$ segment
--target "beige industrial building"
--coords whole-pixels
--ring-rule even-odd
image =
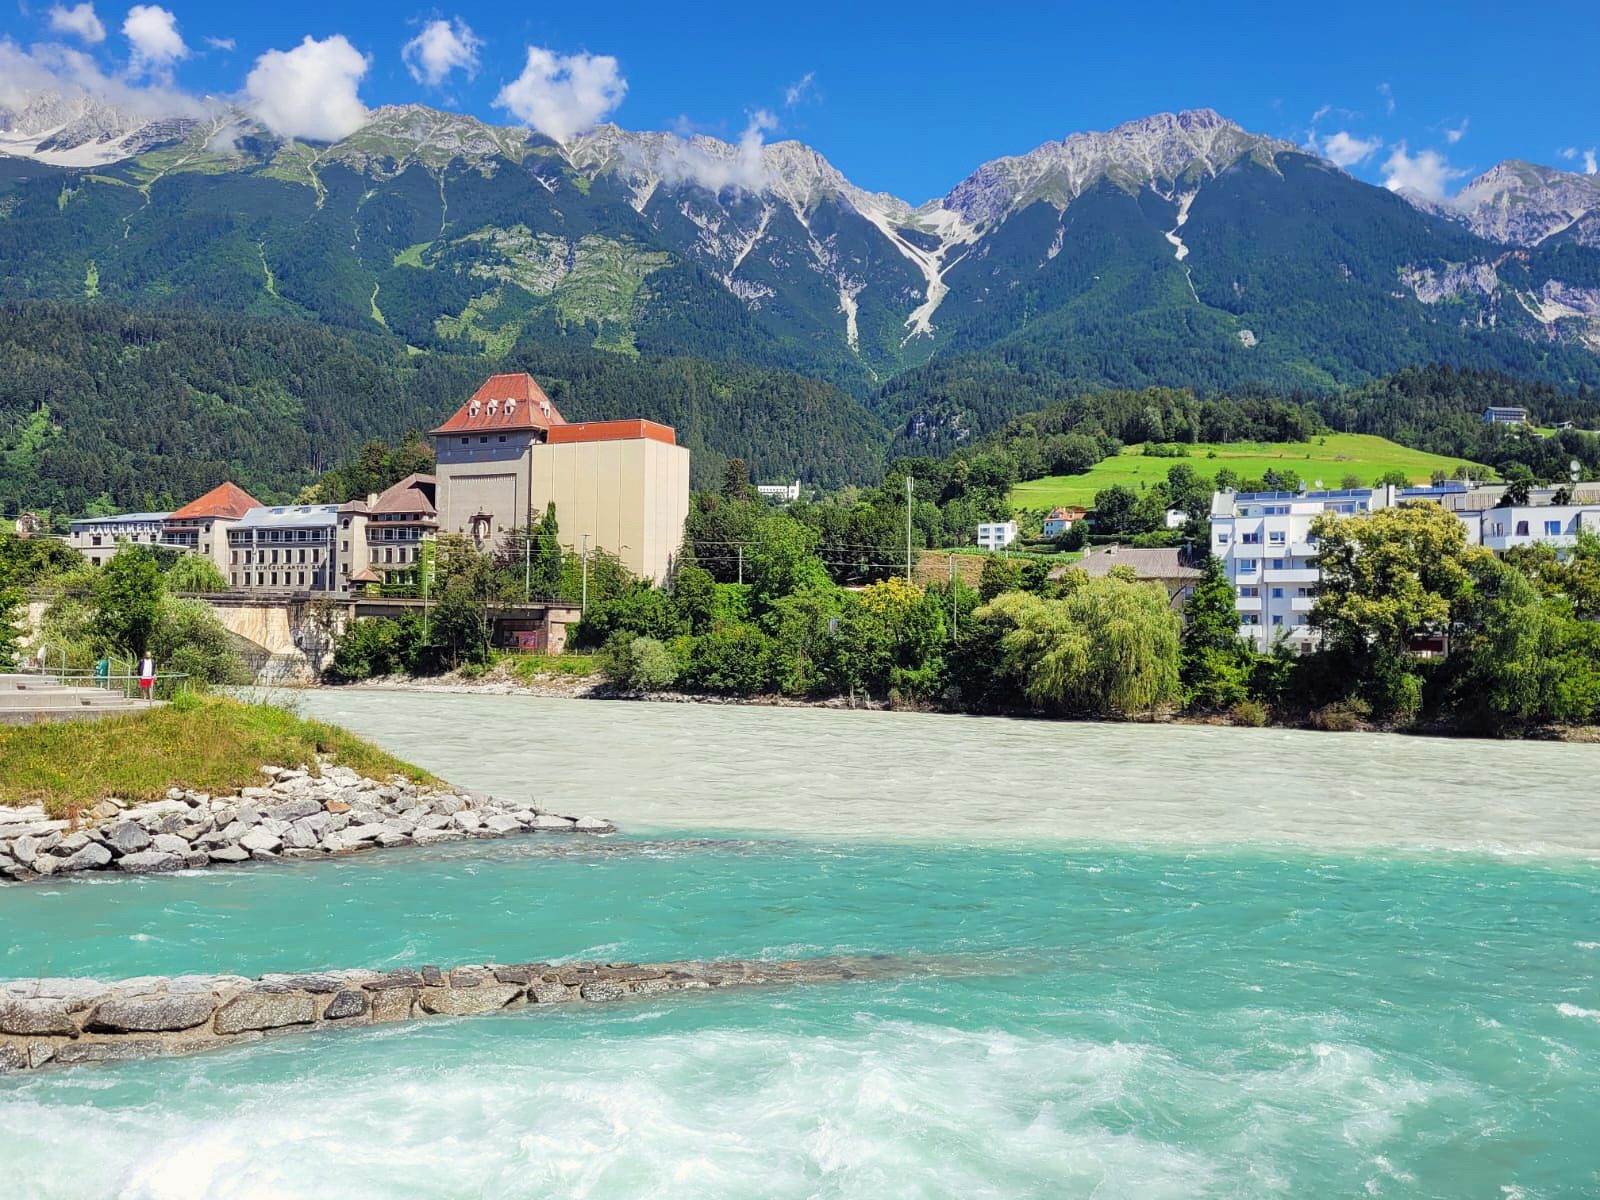
[[[689,453],[669,427],[641,419],[568,423],[529,374],[494,375],[444,424],[432,431],[437,452],[438,531],[467,535],[484,548],[502,541],[511,530],[528,527],[554,501],[562,542],[572,549],[599,549],[614,554],[636,575],[659,581],[668,575],[681,540],[689,502]]]

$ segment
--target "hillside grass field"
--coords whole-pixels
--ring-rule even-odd
[[[1269,468],[1292,469],[1311,487],[1320,479],[1327,488],[1336,488],[1347,473],[1359,476],[1365,486],[1389,470],[1403,470],[1412,481],[1426,483],[1434,470],[1452,472],[1467,461],[1409,449],[1377,435],[1330,433],[1303,443],[1200,443],[1188,445],[1188,458],[1145,456],[1143,444],[1125,447],[1121,454],[1102,461],[1083,474],[1051,476],[1018,484],[1009,496],[1016,509],[1039,509],[1074,504],[1092,508],[1096,492],[1120,482],[1138,491],[1165,478],[1169,469],[1178,462],[1189,463],[1201,476],[1212,476],[1227,467],[1245,479],[1259,479]],[[1493,471],[1478,465],[1474,465],[1476,478],[1492,477]]]

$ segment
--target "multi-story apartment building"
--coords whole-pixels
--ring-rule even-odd
[[[1541,543],[1555,546],[1558,551],[1576,546],[1579,533],[1586,532],[1600,534],[1600,501],[1562,505],[1522,505],[1460,511],[1456,514],[1466,527],[1469,541],[1499,554],[1515,547]]]
[[[1016,521],[978,523],[976,529],[976,544],[980,549],[997,550],[1004,548],[1016,540],[1019,531]]]
[[[121,544],[127,543],[155,546],[163,543],[165,523],[170,514],[165,512],[140,512],[84,518],[70,522],[67,542],[95,566],[101,566],[114,555]]]
[[[435,505],[436,481],[433,475],[413,474],[369,500],[366,529],[368,571],[372,579],[387,585],[416,586],[426,540],[435,536],[438,530],[438,517]]]
[[[251,510],[227,530],[229,549],[228,575],[231,587],[237,591],[348,594],[352,577],[367,567],[367,506],[362,501],[343,505],[302,505],[259,507]]]
[[[209,558],[226,577],[230,570],[230,548],[227,531],[248,512],[261,506],[259,501],[233,483],[226,481],[207,493],[169,514],[164,523],[165,542],[186,552]]]
[[[1316,561],[1317,547],[1310,527],[1321,514],[1360,515],[1391,503],[1392,489],[1353,489],[1336,491],[1248,493],[1218,492],[1213,496],[1211,516],[1211,552],[1221,559],[1235,588],[1241,635],[1253,641],[1257,649],[1265,651],[1281,640],[1293,649],[1306,650],[1315,643],[1309,619],[1320,574]]]

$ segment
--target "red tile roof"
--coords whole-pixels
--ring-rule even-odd
[[[253,508],[261,507],[261,503],[235,484],[227,481],[168,515],[168,519],[216,518],[237,519]]]
[[[431,431],[434,435],[475,432],[504,432],[516,430],[545,430],[566,422],[531,376],[525,373],[493,375],[442,425]],[[507,400],[513,402],[507,412]]]
[[[436,479],[433,475],[414,473],[385,490],[370,509],[371,513],[420,513],[430,515],[435,514]]]
[[[640,418],[620,420],[568,423],[550,428],[547,440],[549,444],[640,439],[656,440],[671,445],[676,445],[674,428]]]

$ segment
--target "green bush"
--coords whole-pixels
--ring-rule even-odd
[[[1263,727],[1268,723],[1269,717],[1268,709],[1260,701],[1252,699],[1242,699],[1233,705],[1230,715],[1233,724],[1250,727]]]
[[[617,685],[635,691],[660,691],[672,686],[679,674],[679,662],[667,646],[655,638],[619,634],[607,646],[603,654],[604,669],[608,678]]]
[[[1330,732],[1352,732],[1362,728],[1371,715],[1371,709],[1365,702],[1357,699],[1328,703],[1312,711],[1308,720],[1313,728]]]
[[[685,676],[690,686],[703,691],[740,695],[758,695],[771,687],[772,657],[772,640],[757,626],[746,624],[718,626],[705,636],[694,639]]]

